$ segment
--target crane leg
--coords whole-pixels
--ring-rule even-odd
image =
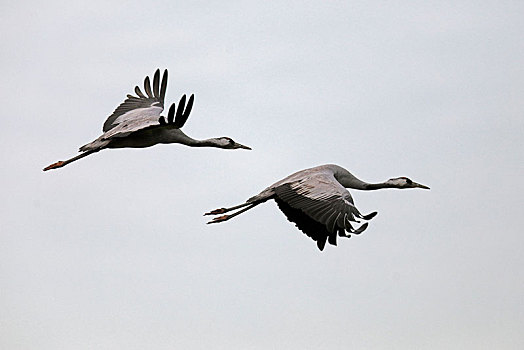
[[[241,206],[246,206],[247,204],[247,207],[229,215],[224,215],[219,217],[215,217],[212,221],[207,222],[207,224],[223,222],[228,220],[250,209],[261,203],[248,203]],[[227,208],[231,210],[233,209],[229,208]],[[220,214],[221,212],[217,213]]]
[[[47,171],[53,169],[59,168],[64,166],[70,163],[80,159],[89,155],[95,152],[100,151],[98,150],[90,150],[64,161],[58,161],[44,168],[43,171]]]
[[[47,171],[53,169],[59,168],[65,166],[64,161],[58,161],[44,168],[43,171]]]
[[[213,215],[222,214],[230,211],[233,210],[247,206],[253,203],[244,203],[242,204],[228,208],[221,208],[213,210],[204,214],[204,216],[207,215]]]

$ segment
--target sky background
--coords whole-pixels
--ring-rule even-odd
[[[2,198],[0,205],[0,349],[524,349],[523,195],[524,191],[524,3],[520,1],[426,1],[422,2],[318,1],[206,1],[124,2],[91,0],[74,2],[48,1],[4,1],[0,6],[0,63],[2,104],[0,138]],[[341,165],[365,181],[376,182],[403,175],[431,187],[431,191],[415,190],[351,191],[361,213],[378,212],[365,233],[318,252],[315,243],[290,224],[272,201],[221,225],[207,225],[206,210],[238,204],[290,173],[327,162]],[[44,173],[43,166],[76,155],[78,147],[99,137],[104,120],[135,86],[158,68],[170,70],[165,104],[177,101],[181,95],[195,93],[195,106],[183,131],[196,138],[228,136],[254,150],[191,149],[180,145],[160,145],[146,149],[106,150],[60,169]]]

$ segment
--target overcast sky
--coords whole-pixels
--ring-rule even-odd
[[[111,2],[13,1],[0,4],[2,100],[0,143],[2,198],[0,205],[0,349],[524,349],[524,259],[523,255],[524,133],[524,2],[494,1],[357,2],[347,1],[219,1]],[[321,251],[270,202],[221,225],[206,225],[208,210],[238,204],[292,172],[328,162],[341,165],[363,180],[377,182],[402,175],[429,186],[432,190],[389,190],[366,192],[351,190],[356,204],[362,213],[379,212],[364,233]],[[106,150],[54,171],[42,172],[44,165],[76,155],[78,147],[99,137],[104,120],[135,86],[158,68],[170,70],[166,103],[177,101],[182,94],[195,94],[195,107],[183,131],[196,138],[228,136],[254,150],[194,149],[179,145],[161,145],[146,149]]]

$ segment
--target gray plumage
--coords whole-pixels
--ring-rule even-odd
[[[355,206],[353,199],[347,188],[363,190],[373,190],[383,188],[422,188],[429,189],[429,187],[416,183],[405,177],[394,178],[382,183],[372,184],[361,181],[344,168],[331,164],[327,164],[297,172],[275,183],[264,190],[257,195],[250,198],[244,203],[233,207],[216,209],[203,215],[216,215],[225,213],[236,209],[241,209],[234,213],[214,218],[210,223],[217,223],[225,221],[273,198],[290,222],[294,222],[297,227],[316,242],[319,249],[323,251],[326,241],[333,245],[337,245],[337,237],[349,237],[353,234],[360,234],[368,227],[367,222],[355,228],[353,224],[372,219],[378,213],[376,212],[363,216]]]
[[[169,71],[165,70],[160,81],[160,70],[156,69],[153,79],[153,86],[151,87],[150,77],[146,77],[144,81],[144,93],[137,85],[134,90],[137,96],[129,95],[106,120],[103,126],[103,135],[91,142],[79,148],[81,154],[65,161],[59,161],[50,165],[43,169],[45,171],[62,167],[72,162],[91,154],[107,148],[142,148],[160,144],[178,143],[193,147],[214,147],[226,149],[252,149],[247,146],[237,143],[228,137],[223,137],[200,140],[193,139],[180,130],[187,120],[192,109],[195,95],[190,96],[186,105],[186,96],[182,95],[177,108],[174,102],[170,107],[167,118],[161,115],[164,109],[164,103]]]

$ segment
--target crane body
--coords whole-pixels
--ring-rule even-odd
[[[362,215],[355,205],[352,196],[346,188],[351,188],[361,190],[374,190],[384,188],[418,188],[429,189],[429,187],[416,183],[405,177],[393,178],[381,183],[367,183],[357,178],[347,170],[337,165],[327,164],[299,171],[271,185],[258,194],[250,198],[244,203],[233,207],[216,209],[203,215],[220,215],[238,209],[240,209],[232,214],[216,217],[207,224],[226,221],[271,199],[275,200],[281,211],[285,214],[289,221],[294,222],[298,228],[317,243],[317,247],[321,250],[325,248],[326,241],[333,245],[337,245],[337,236],[349,238],[353,234],[359,235],[368,227],[367,221],[359,227],[354,229],[353,224],[372,219],[378,212]]]
[[[92,142],[80,147],[81,154],[64,161],[58,161],[44,168],[45,171],[62,167],[91,154],[107,148],[141,148],[150,147],[157,144],[166,144],[177,143],[193,147],[213,147],[227,149],[251,149],[250,147],[237,143],[228,137],[222,137],[199,140],[191,138],[180,130],[187,120],[192,109],[194,99],[194,95],[190,96],[186,105],[186,95],[182,95],[177,108],[174,102],[169,109],[167,119],[161,114],[164,109],[164,102],[167,85],[168,73],[166,69],[160,82],[160,71],[158,68],[154,75],[152,88],[149,77],[145,77],[144,84],[145,95],[137,85],[134,90],[137,96],[127,95],[127,99],[117,107],[104,123],[102,135]]]

